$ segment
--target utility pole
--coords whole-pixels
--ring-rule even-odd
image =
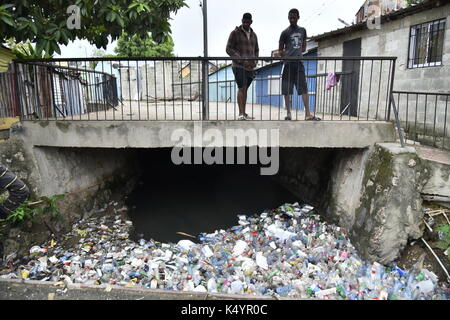
[[[202,65],[203,67],[202,78],[203,106],[203,120],[208,120],[209,116],[209,72],[208,49],[208,44],[207,21],[207,0],[203,0],[202,11],[203,9],[203,26],[204,48],[204,59]]]

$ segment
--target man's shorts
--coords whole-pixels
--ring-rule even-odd
[[[288,63],[283,66],[282,81],[282,95],[291,95],[293,92],[293,87],[295,84],[298,94],[300,95],[304,94],[308,92],[307,83],[306,79],[304,66],[302,62],[296,63]]]
[[[250,86],[253,81],[255,77],[255,75],[254,71],[250,71],[246,70],[243,68],[236,67],[232,67],[233,72],[235,77],[235,80],[239,89],[243,88],[247,88],[250,87]]]

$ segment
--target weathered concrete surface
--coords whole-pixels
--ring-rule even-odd
[[[436,202],[446,206],[450,206],[450,165],[448,164],[440,163],[428,160],[423,160],[423,161],[430,172],[429,175],[430,176],[428,180],[421,191],[422,195],[425,200]]]
[[[60,148],[32,147],[20,140],[8,140],[0,142],[0,161],[23,180],[31,190],[30,200],[35,200],[42,196],[51,197],[58,194],[65,194],[64,198],[58,201],[60,217],[54,220],[46,216],[38,217],[35,222],[27,221],[15,224],[5,223],[0,224],[0,254],[8,255],[12,253],[27,255],[30,247],[35,244],[39,245],[49,239],[52,234],[61,234],[68,230],[75,221],[83,217],[87,217],[105,208],[106,204],[111,201],[113,191],[127,193],[134,186],[136,173],[133,153],[127,153],[120,150],[95,150],[89,149],[81,151],[76,149]]]
[[[61,286],[55,286],[56,283],[52,282],[9,280],[0,280],[0,300],[250,300],[274,300],[274,298],[257,296],[214,294],[160,290],[145,289],[137,288],[128,288],[117,286],[110,286],[111,290],[106,291],[107,286],[103,285],[99,286],[95,286],[76,284],[69,284],[65,293],[58,292],[65,289]]]
[[[361,204],[355,213],[355,222],[350,234],[355,246],[359,250],[360,254],[370,261],[378,261],[382,263],[387,263],[396,259],[407,243],[408,239],[416,239],[422,236],[420,224],[423,217],[422,206],[422,199],[420,193],[421,188],[428,177],[422,170],[420,162],[414,148],[409,147],[403,148],[395,144],[377,144],[374,151],[366,163],[363,184]]]
[[[11,131],[11,137],[24,140],[28,144],[36,146],[91,148],[173,148],[180,139],[179,134],[187,133],[192,139],[191,143],[187,142],[185,146],[202,147],[208,146],[209,141],[202,141],[203,133],[212,128],[224,138],[224,147],[255,146],[260,142],[256,143],[237,144],[233,141],[227,141],[226,134],[228,129],[244,130],[244,135],[255,130],[269,130],[279,130],[279,147],[316,148],[365,148],[379,142],[390,142],[395,141],[395,131],[392,123],[363,121],[280,122],[276,121],[207,121],[203,122],[193,121],[149,121],[145,122],[133,121],[26,121],[15,125]],[[179,133],[174,138],[173,133]]]
[[[336,152],[340,152],[333,149],[291,148],[286,149],[284,148],[280,150],[280,167],[279,172],[275,179],[282,185],[304,202],[317,207],[322,203],[323,199],[328,197],[328,193],[324,192],[327,188],[332,171],[336,156]]]
[[[342,227],[347,230],[351,230],[354,224],[355,218],[355,212],[360,204],[361,192],[364,174],[365,166],[370,155],[370,148],[365,149],[341,150],[336,154],[331,172],[328,188],[325,193],[328,195],[321,204],[321,211],[328,220]]]
[[[330,196],[326,212],[327,217],[336,222],[348,232],[360,255],[369,262],[377,261],[386,264],[395,260],[406,245],[409,239],[416,239],[422,236],[420,224],[423,217],[421,191],[424,185],[429,180],[429,172],[419,158],[413,147],[402,148],[396,144],[377,144],[372,149],[364,151],[356,151],[352,154],[343,155],[336,165],[330,185]]]

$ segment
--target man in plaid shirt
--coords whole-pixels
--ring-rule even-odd
[[[249,13],[244,13],[242,21],[242,25],[232,31],[229,37],[226,49],[227,54],[231,57],[259,57],[259,48],[256,34],[250,26],[252,23],[252,15]],[[255,77],[254,70],[258,61],[254,60],[233,60],[232,68],[238,88],[238,93],[237,97],[239,108],[239,120],[251,120],[254,119],[245,113],[247,97],[247,91]]]

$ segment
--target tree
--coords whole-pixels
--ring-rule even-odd
[[[0,43],[4,43],[7,39],[14,38],[16,43],[29,41],[36,44],[36,55],[40,56],[44,51],[47,55],[51,55],[55,52],[60,54],[59,45],[66,45],[71,41],[78,39],[85,39],[98,48],[106,48],[110,40],[115,42],[123,33],[135,35],[142,38],[146,38],[150,32],[154,41],[158,43],[164,42],[170,33],[170,13],[175,12],[186,5],[184,0],[45,0],[6,0],[0,7]]]
[[[174,44],[173,40],[170,36],[166,37],[165,41],[159,44],[152,39],[150,33],[146,38],[141,38],[135,34],[131,36],[125,33],[119,38],[116,48],[114,50],[116,54],[120,57],[171,57],[175,55],[173,54]]]
[[[46,59],[51,58],[53,57],[44,52],[37,54],[36,49],[35,51],[35,46],[32,45],[28,39],[26,42],[17,43],[11,39],[10,39],[6,41],[7,46],[8,46],[17,58],[22,59]]]

